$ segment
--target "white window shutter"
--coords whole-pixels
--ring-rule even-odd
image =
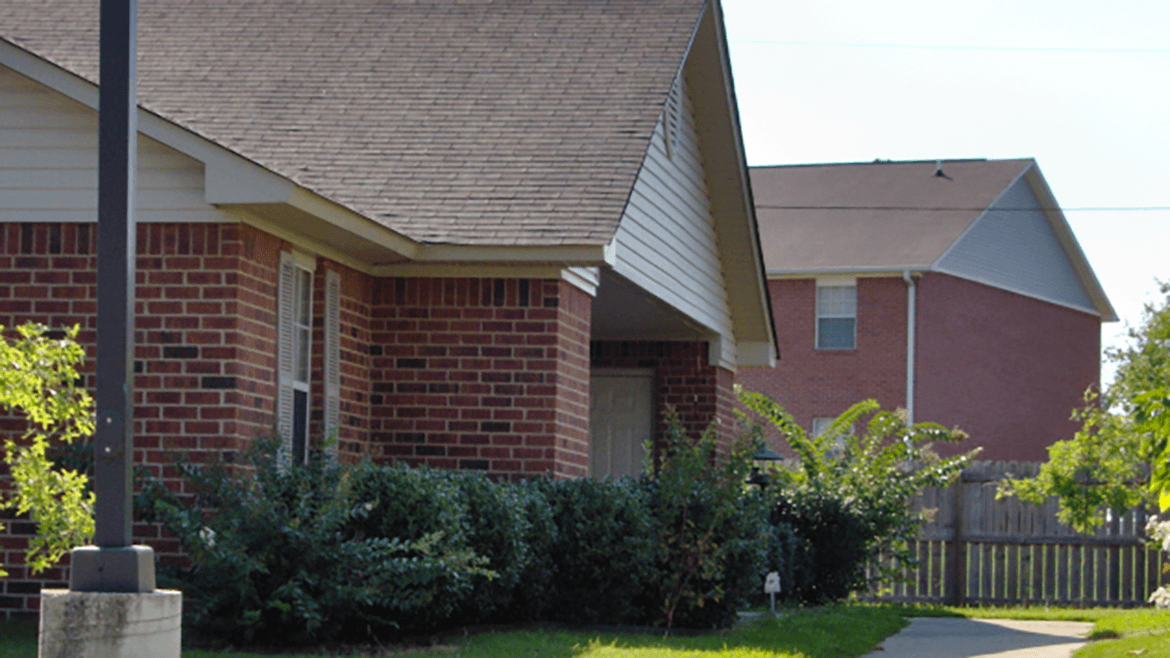
[[[336,271],[328,270],[325,276],[325,315],[324,322],[325,344],[324,401],[325,439],[330,442],[327,449],[329,455],[336,459],[338,452],[338,436],[340,425],[340,277]]]
[[[294,421],[294,348],[295,276],[296,272],[295,259],[292,253],[281,251],[278,274],[277,327],[277,366],[276,429],[283,447],[280,464],[285,465],[289,463],[292,448]]]

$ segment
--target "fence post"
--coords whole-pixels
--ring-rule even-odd
[[[962,537],[963,513],[963,506],[962,501],[964,496],[963,475],[961,474],[952,486],[954,490],[953,557],[954,557],[949,576],[951,581],[952,605],[961,606],[965,597],[966,571],[965,549]]]

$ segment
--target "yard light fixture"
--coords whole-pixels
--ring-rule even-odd
[[[772,450],[765,444],[761,443],[759,447],[755,452],[752,457],[753,466],[749,477],[746,483],[756,485],[763,489],[770,483],[770,478],[763,470],[769,462],[781,462],[785,459],[780,455]]]

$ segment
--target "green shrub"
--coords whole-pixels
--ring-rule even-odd
[[[558,533],[553,542],[551,553],[555,585],[550,614],[551,619],[576,623],[641,623],[647,615],[639,604],[639,598],[654,577],[657,558],[654,529],[646,490],[631,479],[602,480],[584,479],[539,483],[550,505]]]
[[[716,455],[716,425],[712,424],[697,438],[688,437],[674,410],[668,412],[668,430],[660,456],[650,467],[646,482],[655,521],[659,556],[657,575],[648,594],[657,604],[650,621],[671,627],[711,628],[729,625],[757,587],[762,587],[766,571],[771,531],[765,499],[758,494],[744,495],[744,484],[751,467],[750,457],[755,447],[740,439],[728,454]]]
[[[774,508],[770,508],[770,531],[767,564],[767,572],[777,572],[780,578],[781,590],[776,599],[780,601],[799,601],[797,584],[800,578],[805,578],[812,568],[811,549],[808,541],[799,536],[791,524],[774,515]],[[752,597],[753,602],[760,603],[767,600],[761,586]]]
[[[870,554],[868,546],[872,538],[862,515],[847,502],[832,493],[808,488],[789,490],[777,503],[772,516],[773,525],[777,527],[786,525],[805,542],[799,555],[802,568],[795,570],[792,593],[800,603],[821,604],[843,599],[853,590],[863,588],[866,583],[865,567]]]
[[[475,554],[485,559],[485,566],[494,572],[493,578],[480,577],[474,578],[472,591],[463,602],[458,616],[461,623],[472,623],[507,619],[503,614],[511,606],[516,589],[532,558],[529,543],[530,525],[524,506],[525,500],[516,485],[495,483],[480,473],[449,471],[444,474],[459,490],[465,502],[468,527],[468,546]]]
[[[519,499],[519,506],[527,520],[527,529],[524,540],[528,548],[529,558],[524,568],[520,571],[511,605],[507,610],[499,611],[500,618],[512,621],[531,621],[546,618],[550,611],[557,582],[553,555],[559,534],[552,508],[546,494],[546,490],[539,482],[524,482],[513,486],[513,491]]]
[[[159,522],[180,540],[192,563],[188,568],[168,569],[165,578],[183,589],[185,626],[200,635],[229,643],[301,644],[342,639],[358,639],[394,631],[402,620],[443,618],[470,590],[473,577],[487,574],[471,551],[451,544],[439,531],[408,538],[368,536],[353,529],[373,526],[371,517],[378,507],[369,500],[356,501],[350,492],[350,472],[317,455],[305,466],[278,467],[276,441],[260,439],[245,453],[247,468],[238,475],[221,466],[182,466],[196,489],[202,492],[192,504],[177,500],[156,482],[149,484],[138,500],[145,519]]]
[[[449,472],[427,468],[412,468],[406,465],[392,466],[378,466],[366,461],[353,467],[349,477],[349,494],[356,505],[361,505],[370,512],[361,518],[352,518],[351,527],[354,532],[365,536],[416,540],[440,532],[448,545],[462,547],[467,545],[470,531],[467,500],[458,483],[451,478]]]

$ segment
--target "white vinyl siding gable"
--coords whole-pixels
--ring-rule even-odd
[[[984,213],[980,216],[933,266],[934,270],[1094,314],[1098,312],[1028,181],[1022,176]]]
[[[4,67],[0,67],[0,222],[95,222],[97,209],[97,112]],[[143,135],[139,135],[138,145],[137,204],[137,222],[230,222],[235,221],[204,201],[203,164]]]
[[[683,76],[679,78],[679,97],[681,110],[676,148],[668,148],[668,111],[661,117],[614,240],[616,248],[614,270],[683,314],[722,338],[720,358],[725,366],[734,367],[736,361],[735,342],[729,302],[694,119],[694,111]]]

